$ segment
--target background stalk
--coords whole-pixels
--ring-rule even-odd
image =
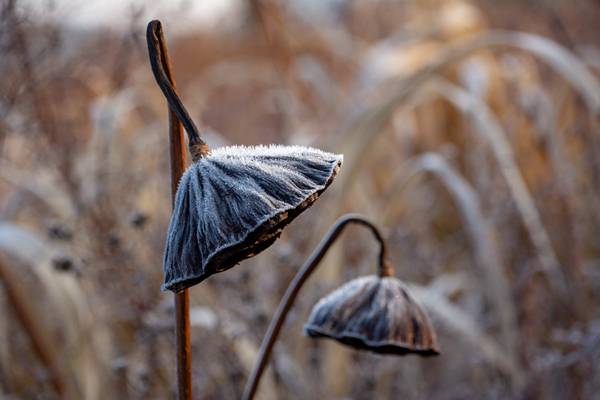
[[[192,399],[191,368],[190,325],[189,316],[189,293],[187,288],[182,291],[174,294],[176,321],[175,327],[176,333],[177,368],[177,383],[178,399]],[[185,169],[185,153],[182,123],[173,109],[169,105],[169,135],[170,157],[171,183],[172,206],[174,203],[179,181]],[[152,32],[156,39],[161,54],[160,61],[162,69],[165,73],[174,91],[176,87],[170,59],[161,26],[160,21],[152,21],[148,26],[148,33]],[[152,45],[149,40],[148,45]]]
[[[18,319],[29,338],[34,351],[48,372],[50,382],[59,398],[65,396],[66,391],[60,367],[57,362],[56,354],[52,354],[51,348],[46,337],[46,333],[32,311],[29,303],[23,292],[19,290],[19,281],[20,277],[15,275],[5,263],[5,260],[0,259],[0,281],[3,284],[7,300],[14,310],[14,315]]]

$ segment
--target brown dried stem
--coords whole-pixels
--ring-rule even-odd
[[[500,332],[506,355],[513,367],[510,376],[512,380],[513,388],[517,391],[521,390],[524,382],[522,369],[518,359],[518,346],[516,334],[518,330],[517,311],[511,295],[510,284],[504,270],[500,252],[495,242],[493,229],[484,216],[481,207],[479,197],[472,187],[443,157],[436,153],[423,153],[403,165],[398,183],[387,197],[389,206],[382,214],[382,218],[389,217],[392,204],[397,202],[398,197],[412,178],[424,172],[429,172],[441,182],[451,195],[459,211],[472,244],[475,257],[476,266],[480,267],[484,280],[485,294],[488,298],[499,318]]]
[[[179,181],[185,169],[185,156],[182,120],[191,126],[186,126],[190,140],[190,150],[195,139],[197,144],[204,144],[199,137],[195,126],[178,98],[175,87],[175,80],[172,72],[170,60],[160,21],[155,20],[148,24],[147,34],[148,46],[152,68],[158,83],[169,102],[169,133],[172,205],[174,203]],[[189,309],[189,293],[187,289],[175,294],[177,363],[178,399],[183,400],[191,400],[192,396],[191,371],[191,355]]]
[[[14,310],[14,314],[22,325],[30,340],[33,349],[37,356],[49,372],[50,381],[55,391],[61,398],[65,393],[65,385],[59,365],[57,365],[56,358],[51,352],[47,341],[44,336],[44,330],[39,324],[28,306],[27,299],[23,297],[24,293],[18,289],[18,279],[4,263],[5,261],[0,258],[0,281],[3,283],[8,301]]]
[[[198,129],[186,110],[177,93],[171,69],[171,65],[160,21],[154,20],[149,23],[147,29],[147,42],[150,62],[154,76],[158,85],[161,89],[169,104],[169,112],[176,115],[178,119],[178,123],[184,126],[188,135],[190,152],[194,161],[205,156],[209,153],[208,145],[201,139]]]
[[[387,261],[387,252],[383,237],[375,225],[360,215],[356,214],[346,214],[337,220],[326,234],[290,283],[281,301],[262,341],[257,360],[246,383],[243,395],[243,400],[249,400],[253,398],[258,387],[260,379],[270,357],[271,352],[287,316],[299,292],[309,277],[316,269],[320,262],[346,226],[352,222],[369,228],[380,245],[380,251],[378,261],[378,276],[389,276],[393,274],[390,265]]]

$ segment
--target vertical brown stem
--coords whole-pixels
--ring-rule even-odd
[[[177,357],[178,396],[178,400],[191,400],[192,396],[191,375],[191,357],[190,334],[189,309],[189,293],[187,288],[182,291],[174,294],[175,298],[176,316],[176,335]]]
[[[178,400],[191,400],[192,396],[191,373],[191,356],[189,310],[189,293],[187,289],[174,294],[175,301],[176,321],[177,372],[178,392]],[[172,206],[174,204],[179,181],[185,169],[185,151],[183,133],[183,126],[173,110],[169,106],[169,133]],[[159,21],[152,21],[149,25],[149,29],[155,25],[158,29],[152,29],[157,33],[161,54],[161,65],[172,87],[176,88],[171,62]]]
[[[187,288],[182,291],[174,294],[175,299],[176,321],[177,372],[178,384],[178,398],[181,400],[188,400],[192,398],[191,374],[191,356],[190,333],[189,310],[189,293]],[[174,203],[178,185],[185,168],[185,152],[183,134],[183,126],[173,111],[169,107],[169,133],[172,206]],[[165,48],[163,51],[164,57],[167,62],[165,67],[172,85],[175,87],[175,81],[171,71],[171,63]]]

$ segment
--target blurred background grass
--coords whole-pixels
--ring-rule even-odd
[[[96,9],[81,2],[3,0],[0,15],[0,399],[174,398],[175,371],[172,295],[160,292],[162,252],[170,209],[166,104],[151,75],[144,40],[145,25],[152,17],[163,20],[180,93],[210,145],[276,143],[304,144],[346,154],[340,177],[310,211],[302,215],[270,250],[191,289],[194,394],[196,398],[238,399],[271,316],[288,282],[333,220],[346,211],[361,212],[382,225],[389,242],[398,277],[410,282],[415,295],[429,310],[440,338],[442,356],[432,359],[381,357],[306,338],[300,330],[315,301],[348,279],[374,271],[376,248],[366,233],[352,228],[330,254],[295,306],[258,393],[259,399],[475,398],[592,399],[600,391],[599,238],[600,222],[600,85],[600,6],[594,1],[466,1],[234,0],[219,4],[114,2]]]

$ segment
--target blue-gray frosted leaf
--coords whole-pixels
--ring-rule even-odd
[[[283,228],[305,209],[310,206],[332,181],[342,162],[342,156],[307,147],[270,145],[250,147],[240,146],[229,146],[216,149],[190,166],[181,178],[176,196],[175,204],[168,232],[164,261],[164,280],[163,289],[178,291],[200,282],[213,274],[230,268],[244,259],[254,256],[268,247],[277,239]]]

